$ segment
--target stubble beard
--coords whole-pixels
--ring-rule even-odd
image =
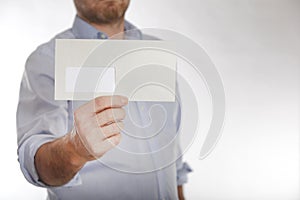
[[[91,4],[88,5],[83,3],[79,3],[77,4],[77,8],[79,12],[80,15],[91,23],[100,24],[111,24],[116,23],[123,19],[129,3],[125,0],[98,0],[100,1],[95,1]],[[78,0],[78,2],[82,1],[86,1],[84,0]]]

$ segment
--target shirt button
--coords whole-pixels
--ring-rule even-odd
[[[103,34],[100,35],[101,39],[105,39],[107,37]]]

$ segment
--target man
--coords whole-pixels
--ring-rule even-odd
[[[117,147],[135,148],[135,152],[145,152],[141,149],[146,147],[154,151],[160,148],[158,144],[162,142],[162,138],[154,138],[149,142],[133,140],[125,133],[124,124],[128,132],[136,132],[140,134],[147,134],[148,130],[144,129],[137,130],[125,113],[129,113],[142,124],[146,123],[146,117],[153,104],[144,102],[128,102],[127,97],[117,96],[98,97],[89,102],[54,101],[54,69],[55,39],[61,38],[68,39],[108,39],[113,37],[120,39],[146,39],[150,36],[145,36],[124,18],[130,0],[74,0],[77,11],[77,15],[72,28],[58,35],[48,43],[42,45],[28,58],[20,90],[20,97],[17,114],[18,142],[18,155],[22,171],[26,179],[34,185],[47,188],[49,199],[131,199],[184,199],[183,195],[182,186],[186,181],[186,174],[191,170],[186,163],[182,163],[178,143],[174,142],[158,154],[153,153],[149,156],[122,156]],[[180,116],[179,102],[175,103],[160,103],[165,108],[167,119],[162,130],[164,134],[174,137],[178,129]],[[152,117],[152,124],[158,124],[162,121],[157,114]],[[173,163],[162,163],[170,157],[175,158]]]

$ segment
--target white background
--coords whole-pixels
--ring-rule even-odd
[[[133,0],[127,18],[141,28],[149,27],[165,28],[180,32],[191,38],[205,49],[215,64],[223,79],[227,100],[227,109],[226,120],[222,138],[216,148],[210,156],[204,160],[198,160],[201,145],[203,141],[197,140],[187,153],[186,158],[195,171],[190,176],[189,184],[185,186],[186,199],[221,200],[293,200],[300,199],[299,170],[299,110],[300,26],[300,0],[190,0],[186,1],[172,0]],[[40,44],[47,41],[57,33],[71,26],[75,12],[72,0],[0,0],[0,35],[1,71],[0,75],[1,107],[0,174],[0,199],[44,199],[46,195],[45,191],[34,187],[27,183],[20,172],[16,154],[16,140],[15,117],[19,87],[25,61],[29,54]]]

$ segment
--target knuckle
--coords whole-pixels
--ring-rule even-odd
[[[112,129],[111,127],[111,132],[114,133],[119,133],[121,130],[119,125],[117,124],[113,124]]]
[[[121,136],[119,135],[115,135],[114,137],[110,138],[108,142],[109,142],[109,145],[110,149],[111,149],[118,145],[121,141]]]
[[[117,134],[114,138],[113,140],[113,144],[118,145],[121,141],[121,134]]]
[[[96,98],[94,104],[95,102],[95,106],[102,106],[100,107],[104,106],[106,101],[105,102],[105,97],[101,96],[102,97],[98,97]]]

